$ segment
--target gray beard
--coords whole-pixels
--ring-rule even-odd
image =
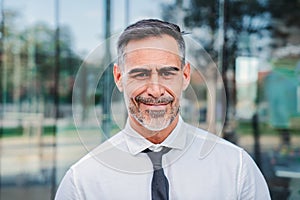
[[[132,105],[129,109],[130,114],[132,114],[132,115],[141,125],[149,130],[154,131],[160,131],[168,127],[174,120],[179,112],[179,107],[177,107],[174,109],[172,109],[171,113],[167,113],[163,110],[157,111],[159,110],[147,110],[145,114],[148,114],[150,119],[149,120],[145,120],[142,113],[133,106]]]

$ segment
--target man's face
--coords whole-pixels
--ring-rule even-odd
[[[159,131],[168,127],[178,115],[180,103],[179,101],[182,92],[187,86],[189,82],[190,70],[189,64],[182,66],[182,65],[176,40],[166,34],[161,37],[152,37],[140,40],[133,40],[128,43],[125,50],[125,66],[121,69],[116,66],[114,71],[115,79],[119,89],[123,91],[127,108],[130,115],[130,119],[135,123],[138,123],[149,130],[155,131]]]

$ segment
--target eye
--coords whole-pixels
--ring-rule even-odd
[[[174,75],[174,73],[167,71],[164,72],[163,73],[162,71],[161,76],[166,77]]]
[[[149,77],[150,77],[151,73],[151,70],[146,69],[142,68],[135,68],[130,71],[129,72],[130,78],[135,79],[145,79]]]
[[[161,77],[169,79],[170,78],[171,78],[175,77],[178,73],[179,69],[176,67],[165,67],[160,69],[159,68],[158,72]]]
[[[148,73],[140,73],[135,76],[137,77],[147,77],[148,75]]]
[[[144,79],[149,77],[151,75],[147,72],[139,72],[141,73],[136,73],[132,75],[132,78],[140,79]]]

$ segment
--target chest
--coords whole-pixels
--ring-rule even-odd
[[[206,163],[208,164],[198,163],[188,164],[182,160],[164,168],[165,175],[167,176],[169,183],[169,189],[170,199],[183,199],[187,200],[202,199],[233,199],[237,196],[236,183],[237,185],[236,176],[233,170],[229,170],[221,166],[212,166],[212,164]],[[99,173],[93,177],[91,177],[86,181],[90,183],[88,184],[81,185],[84,197],[83,199],[140,199],[151,200],[151,188],[152,172],[139,174],[120,172],[110,170],[103,173]]]

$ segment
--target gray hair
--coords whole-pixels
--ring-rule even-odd
[[[150,37],[159,37],[164,34],[168,35],[174,38],[177,42],[180,54],[182,65],[183,66],[185,62],[185,43],[181,32],[179,27],[175,24],[155,19],[144,19],[146,20],[141,20],[127,27],[120,36],[118,42],[118,64],[119,66],[123,66],[125,62],[125,48],[128,43],[132,40],[138,40]]]

